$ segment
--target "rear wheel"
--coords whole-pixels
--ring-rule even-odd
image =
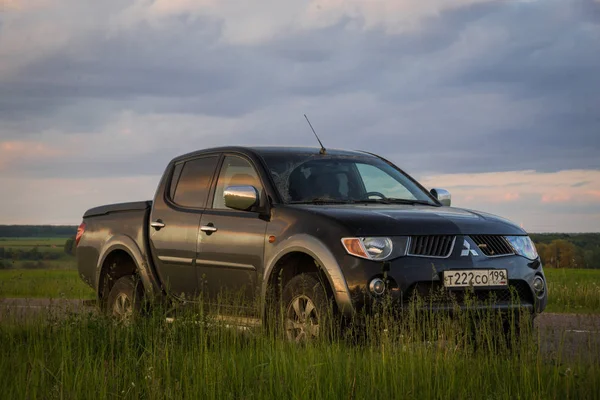
[[[289,281],[284,288],[282,297],[283,303],[283,330],[286,339],[292,342],[302,343],[329,336],[333,331],[334,310],[330,305],[330,301],[324,286],[316,275],[310,274],[300,274]]]
[[[106,310],[108,315],[121,322],[129,322],[142,311],[143,291],[142,284],[136,276],[131,275],[122,277],[117,280],[113,286],[107,298]]]

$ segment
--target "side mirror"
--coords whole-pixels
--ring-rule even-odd
[[[247,211],[249,210],[258,203],[258,193],[257,189],[252,186],[230,186],[225,188],[224,193],[224,201],[226,207],[238,210]]]
[[[443,206],[450,206],[451,204],[451,195],[447,190],[438,188],[434,188],[430,190],[430,192]]]

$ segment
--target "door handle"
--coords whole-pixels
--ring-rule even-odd
[[[207,224],[209,225],[204,225],[200,227],[200,230],[204,232],[208,235],[209,235],[217,231],[218,229],[211,223]]]
[[[150,223],[150,226],[157,230],[161,230],[160,229],[165,227],[166,226],[163,222],[163,221],[159,219]]]

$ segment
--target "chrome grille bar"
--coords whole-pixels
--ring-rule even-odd
[[[455,241],[455,236],[447,235],[422,235],[418,236],[410,236],[407,255],[423,257],[445,258],[449,257],[453,249]]]
[[[495,257],[509,255],[513,255],[514,251],[512,247],[507,240],[503,236],[499,235],[470,235],[470,238],[476,243],[478,247],[485,256],[491,257]]]

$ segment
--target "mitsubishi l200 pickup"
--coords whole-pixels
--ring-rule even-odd
[[[539,256],[526,232],[510,221],[482,212],[450,207],[450,194],[442,189],[427,189],[386,159],[367,152],[303,148],[261,147],[224,147],[198,151],[175,158],[167,166],[153,200],[102,206],[86,211],[76,236],[79,275],[96,291],[100,303],[111,314],[120,319],[139,311],[143,300],[166,299],[177,302],[203,301],[209,308],[223,300],[223,292],[237,293],[237,311],[260,319],[269,311],[268,299],[277,298],[282,305],[282,330],[291,341],[319,335],[319,323],[327,312],[334,312],[345,318],[370,310],[385,297],[401,308],[409,304],[418,295],[427,309],[435,311],[469,307],[506,311],[528,311],[533,317],[544,310],[547,303],[547,285]],[[466,305],[467,292],[477,300]]]

